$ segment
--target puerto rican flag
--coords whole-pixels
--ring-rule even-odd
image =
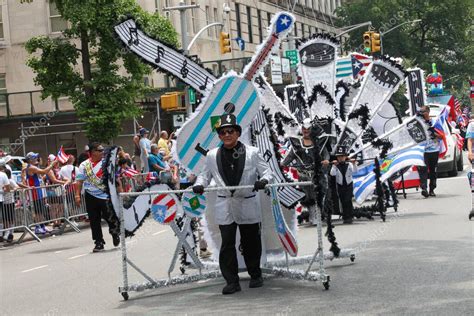
[[[128,167],[123,170],[123,175],[129,178],[133,178],[136,175],[140,173],[136,170],[130,167]]]
[[[177,205],[175,200],[171,194],[160,194],[154,198],[152,203],[151,210],[153,218],[160,223],[167,224],[173,221],[176,215],[177,209]]]
[[[362,77],[365,73],[367,68],[372,62],[372,58],[369,56],[361,54],[356,53],[352,53],[351,55],[352,69],[352,74],[354,79],[357,79]]]
[[[158,174],[155,172],[148,172],[146,177],[146,181],[148,182],[152,181],[156,181],[158,178]]]
[[[279,240],[284,249],[290,256],[295,257],[297,256],[298,248],[297,242],[290,229],[289,229],[283,216],[279,200],[278,199],[277,189],[274,187],[270,187],[271,196],[272,212],[274,217],[275,225]]]
[[[447,104],[450,108],[449,115],[449,119],[455,122],[457,122],[458,116],[462,115],[461,114],[461,105],[458,99],[453,95],[452,95]]]
[[[64,164],[68,161],[69,157],[64,151],[63,146],[61,146],[58,152],[57,157],[58,161],[63,164]]]
[[[464,142],[464,138],[458,134],[454,134],[456,138],[456,144],[459,150],[461,151],[463,150]]]
[[[448,148],[447,141],[447,137],[450,133],[447,126],[448,123],[447,123],[450,111],[450,106],[446,106],[441,112],[434,122],[433,127],[436,132],[441,135],[442,139],[440,149],[439,157],[442,158],[445,156]]]

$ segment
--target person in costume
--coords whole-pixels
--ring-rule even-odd
[[[339,146],[336,151],[336,160],[333,161],[333,165],[330,171],[330,175],[336,177],[336,183],[338,196],[340,203],[342,207],[343,221],[344,224],[352,224],[353,220],[353,211],[354,211],[352,202],[353,194],[353,173],[357,172],[356,160],[352,160],[348,161],[348,153],[347,149],[343,146]]]
[[[432,128],[432,136],[428,139],[426,143],[424,156],[425,166],[419,166],[418,170],[420,178],[421,194],[426,198],[430,197],[435,197],[436,195],[434,191],[437,185],[437,169],[442,138],[442,136],[434,131]],[[422,115],[424,120],[432,127],[435,122],[436,118],[430,118],[430,110],[429,106],[423,106],[419,111]],[[428,187],[428,178],[429,180],[429,192],[427,191]]]
[[[219,256],[219,263],[222,274],[228,284],[222,290],[222,294],[232,294],[241,290],[239,282],[237,254],[235,246],[237,228],[239,228],[243,255],[247,270],[251,278],[249,285],[250,289],[263,286],[263,280],[260,265],[260,260],[262,251],[261,238],[261,227],[262,215],[258,203],[256,191],[263,189],[273,178],[272,172],[259,152],[257,148],[243,144],[239,140],[243,129],[237,124],[236,117],[232,114],[223,114],[220,119],[220,125],[216,130],[222,143],[220,147],[210,150],[207,154],[204,166],[193,187],[194,194],[204,194],[204,189],[213,179],[218,187],[244,185],[253,185],[255,189],[225,190],[217,192],[215,220],[219,227],[222,240]]]
[[[295,137],[291,137],[290,140],[291,147],[289,152],[281,164],[285,167],[294,166],[298,172],[299,181],[312,181],[314,169],[314,163],[315,147],[311,138],[311,131],[312,123],[310,118],[303,119],[301,130],[302,136],[301,138]],[[311,206],[315,205],[316,194],[313,186],[304,186],[302,188],[305,193],[305,199],[300,203],[305,207],[309,209],[309,222],[314,225],[316,225],[316,219],[314,207]],[[321,154],[322,156],[322,162],[323,166],[329,165],[329,152],[323,145]]]
[[[92,252],[99,252],[103,251],[105,242],[103,238],[101,223],[101,218],[105,219],[109,227],[109,232],[112,236],[114,246],[116,247],[120,244],[119,233],[119,224],[118,220],[108,207],[107,202],[109,196],[105,191],[105,185],[102,178],[103,170],[103,154],[104,148],[99,142],[94,142],[89,145],[89,152],[90,158],[80,164],[78,173],[76,176],[77,185],[75,187],[75,202],[79,207],[81,203],[81,193],[83,185],[84,187],[86,208],[90,222],[92,237],[95,244]]]

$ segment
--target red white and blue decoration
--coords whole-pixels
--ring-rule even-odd
[[[195,194],[191,192],[188,192],[183,194],[181,201],[182,203],[183,209],[186,215],[192,218],[198,218],[202,216],[206,209],[206,200],[205,195],[197,194]]]
[[[280,203],[278,198],[277,189],[274,187],[270,187],[272,209],[272,213],[274,218],[276,231],[277,231],[278,237],[285,251],[292,257],[296,257],[298,252],[298,245],[296,239],[291,231],[287,225],[281,209]]]
[[[60,163],[64,164],[68,161],[69,157],[70,156],[66,154],[63,148],[63,146],[61,146],[58,152],[57,157],[57,158]]]
[[[154,220],[162,224],[168,224],[174,220],[176,216],[178,209],[177,202],[177,197],[173,194],[162,194],[152,197],[151,212]]]

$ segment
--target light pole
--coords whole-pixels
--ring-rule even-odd
[[[423,21],[420,19],[415,19],[417,20],[407,21],[402,23],[396,26],[395,26],[388,30],[382,33],[380,33],[380,42],[381,54],[383,57],[383,36],[392,31],[406,24],[411,23],[417,23]]]

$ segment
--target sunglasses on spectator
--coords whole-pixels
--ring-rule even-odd
[[[231,135],[235,133],[235,129],[223,129],[219,131],[218,134],[222,136],[227,134]]]
[[[94,149],[93,151],[102,152],[105,150],[102,148],[96,148],[98,149]]]

